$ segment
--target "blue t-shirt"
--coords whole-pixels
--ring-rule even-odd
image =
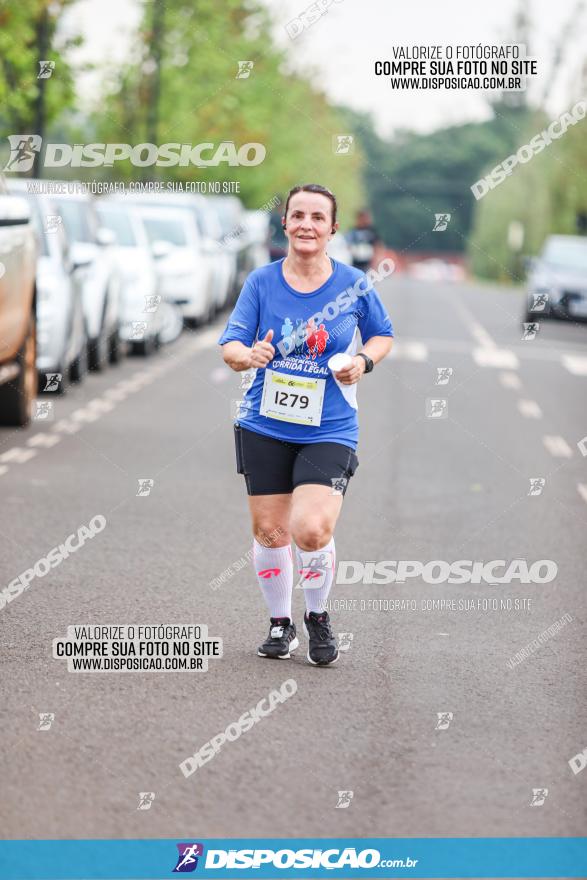
[[[276,353],[265,369],[254,370],[254,379],[245,395],[238,422],[247,429],[293,443],[337,442],[355,449],[358,441],[358,424],[356,394],[357,384],[344,385],[336,380],[327,365],[329,358],[336,353],[356,354],[359,347],[359,335],[364,345],[372,336],[394,336],[391,320],[380,298],[363,271],[331,259],[334,271],[321,287],[311,293],[301,293],[292,288],[283,277],[282,259],[255,270],[248,276],[218,344],[237,340],[250,347],[258,339],[264,339],[270,328],[274,330],[271,342]],[[260,410],[268,399],[281,403],[281,413],[288,408],[282,401],[294,402],[291,418],[302,422],[305,414],[294,392],[304,393],[304,383],[295,383],[301,387],[288,390],[288,381],[279,376],[295,376],[305,380],[321,380],[307,385],[319,385],[322,402],[319,423],[305,424],[261,414]],[[267,378],[280,383],[266,388],[265,375],[268,370],[276,372]],[[307,411],[315,413],[315,408],[311,401]],[[309,398],[301,396],[302,405]]]

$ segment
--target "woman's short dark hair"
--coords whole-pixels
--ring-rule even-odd
[[[300,192],[304,192],[317,193],[325,196],[331,201],[332,209],[332,224],[336,224],[337,210],[337,203],[336,198],[331,191],[319,184],[307,184],[295,186],[291,189],[288,194],[285,206],[284,214],[287,218],[287,212],[290,200],[292,196]]]

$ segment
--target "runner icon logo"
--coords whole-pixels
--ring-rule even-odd
[[[532,799],[529,806],[541,806],[544,804],[545,800],[548,795],[548,788],[538,788],[532,790],[533,792]]]
[[[447,228],[451,218],[451,213],[435,213],[435,223],[432,231],[445,231]]]
[[[338,791],[338,801],[336,805],[336,809],[341,809],[348,808],[355,793],[351,790],[346,791]]]
[[[173,871],[178,873],[193,872],[197,866],[199,857],[203,856],[204,846],[200,843],[178,843],[176,845],[179,853],[177,863]]]
[[[140,810],[149,810],[155,798],[155,792],[139,792],[139,803],[137,809]]]
[[[437,715],[438,720],[435,729],[438,730],[447,730],[454,716],[452,712],[438,712]]]
[[[54,713],[39,713],[39,727],[36,729],[42,731],[49,730],[55,717]]]
[[[527,496],[537,496],[541,495],[546,482],[545,478],[530,478],[530,488]]]

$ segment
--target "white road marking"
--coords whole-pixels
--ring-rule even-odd
[[[0,476],[4,475],[8,470],[8,466],[4,465],[0,465]]]
[[[526,417],[538,419],[542,417],[542,412],[539,406],[535,401],[527,399],[520,399],[518,402],[518,408],[521,414]]]
[[[46,432],[40,432],[27,440],[27,446],[32,447],[37,447],[50,448],[56,445],[61,439],[58,435],[45,433]]]
[[[546,448],[554,457],[563,458],[568,458],[572,457],[572,449],[560,435],[545,435],[543,438],[543,443]]]
[[[587,503],[587,484],[579,483],[578,482],[577,487],[578,491],[583,500]]]
[[[499,379],[503,387],[515,390],[519,390],[522,384],[519,376],[515,373],[508,372],[504,372],[499,374]]]
[[[16,463],[21,464],[26,462],[37,455],[37,450],[27,449],[19,447],[14,447],[0,455],[0,462],[5,463]]]
[[[428,358],[428,349],[423,343],[416,341],[395,342],[390,353],[389,357],[399,359],[420,362],[425,362]]]
[[[475,348],[472,353],[474,360],[479,366],[512,369],[517,369],[520,365],[517,357],[512,351],[505,349],[499,349],[496,347]]]
[[[451,302],[466,327],[475,340],[482,349],[497,349],[497,345],[495,341],[484,327],[478,321],[468,307],[455,297]]]
[[[563,367],[565,367],[571,374],[579,376],[587,376],[587,357],[575,355],[563,355],[561,359]]]

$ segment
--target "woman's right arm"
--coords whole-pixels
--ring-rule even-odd
[[[244,371],[250,369],[252,365],[251,362],[252,349],[239,341],[234,340],[224,344],[222,348],[224,362],[232,369],[236,371]]]
[[[273,358],[275,354],[275,349],[270,342],[273,337],[273,330],[270,329],[263,340],[258,340],[252,347],[248,347],[242,342],[235,340],[227,342],[222,346],[223,350],[223,359],[234,371],[243,371],[252,368],[264,368]]]

